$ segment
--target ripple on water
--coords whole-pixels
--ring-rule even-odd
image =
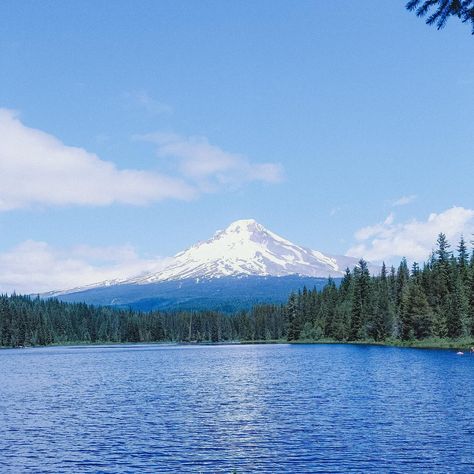
[[[474,356],[460,358],[450,351],[430,351],[347,345],[180,346],[136,346],[27,349],[0,352],[0,472],[88,472],[249,472],[474,472]]]

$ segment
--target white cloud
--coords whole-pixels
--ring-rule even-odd
[[[416,200],[417,196],[415,195],[405,195],[407,196],[402,196],[394,201],[392,204],[394,206],[402,206],[407,205],[411,203]]]
[[[362,228],[356,232],[355,237],[359,242],[347,251],[346,255],[356,257],[363,257],[370,261],[379,262],[384,260],[388,262],[404,257],[412,261],[425,261],[434,247],[438,234],[443,232],[455,247],[461,234],[468,236],[474,232],[474,210],[461,207],[453,207],[438,214],[433,213],[428,216],[427,220],[421,221],[415,219],[402,223],[395,223],[394,217],[391,213],[384,222]]]
[[[157,145],[157,155],[162,158],[169,158],[177,160],[180,174],[196,184],[202,192],[212,192],[229,186],[235,188],[247,182],[256,181],[275,183],[281,181],[283,177],[283,171],[281,165],[274,163],[251,163],[245,156],[225,151],[209,142],[205,137],[183,137],[177,134],[161,133],[155,133],[141,136],[136,138],[151,142]]]
[[[109,280],[130,278],[143,273],[160,271],[168,260],[159,257],[153,258],[141,258],[131,246],[92,247],[83,245],[67,249],[56,249],[44,242],[28,240],[7,251],[0,253],[0,292],[11,292],[15,291],[22,294],[35,293],[61,289],[72,288]]]
[[[176,199],[189,200],[203,193],[229,190],[252,181],[275,183],[282,179],[282,167],[273,163],[252,163],[243,156],[226,152],[203,138],[183,138],[177,135],[152,134],[141,138],[157,143],[157,152],[160,157],[172,157],[178,159],[173,176],[156,172],[132,169],[118,169],[114,163],[102,160],[96,155],[81,148],[66,146],[53,136],[36,129],[25,126],[14,112],[0,108],[0,212],[39,205],[44,206],[85,205],[104,206],[116,203],[142,205],[166,199]],[[147,99],[144,95],[141,99],[146,103]]]
[[[168,198],[190,199],[196,194],[194,189],[182,180],[151,172],[129,169],[119,170],[113,163],[105,161],[81,148],[66,146],[54,137],[41,131],[26,127],[12,111],[0,108],[0,211],[37,205],[91,205],[102,206],[114,203],[143,204]]]
[[[393,213],[390,213],[385,220],[381,223],[359,229],[355,234],[356,239],[360,241],[366,240],[373,236],[384,232],[388,226],[389,228],[393,224],[395,217]]]

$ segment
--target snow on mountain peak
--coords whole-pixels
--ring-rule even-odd
[[[256,220],[252,219],[241,219],[236,221],[235,221],[228,226],[225,230],[228,232],[237,232],[244,228],[251,229],[256,229],[260,230],[264,229]]]
[[[315,277],[342,276],[344,269],[340,269],[336,258],[326,256],[319,252],[298,246],[270,231],[253,219],[242,219],[231,223],[226,229],[216,232],[211,239],[201,242],[174,256],[172,262],[163,270],[158,273],[135,279],[136,282],[144,283],[192,278],[217,278],[227,276],[243,276],[247,275],[266,276],[283,276],[296,274]]]
[[[170,263],[160,271],[125,280],[113,280],[65,291],[51,292],[45,295],[49,297],[90,290],[95,288],[131,284],[142,284],[189,279],[202,280],[225,277],[238,277],[249,276],[276,277],[294,275],[319,278],[342,277],[346,268],[353,268],[359,263],[356,258],[341,256],[327,256],[320,252],[299,246],[270,231],[253,219],[242,219],[231,223],[226,229],[217,231],[211,239],[196,244],[168,260]],[[381,268],[369,264],[370,273],[377,273]]]

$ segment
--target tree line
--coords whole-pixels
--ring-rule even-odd
[[[388,269],[384,264],[379,275],[371,276],[366,262],[362,259],[352,271],[348,269],[340,282],[330,279],[322,290],[304,288],[290,295],[286,304],[280,305],[265,304],[230,314],[217,311],[202,311],[144,312],[93,306],[80,303],[65,303],[55,299],[43,299],[17,295],[0,295],[0,346],[9,347],[75,343],[200,342],[286,340],[290,341],[307,340],[361,341],[421,340],[429,338],[456,339],[474,336],[474,251],[469,252],[463,238],[453,253],[445,235],[440,233],[437,242],[437,249],[423,266],[415,263],[409,268],[406,259],[402,260],[399,266]]]
[[[108,343],[167,342],[216,342],[225,341],[282,339],[286,337],[286,327],[285,314],[281,306],[267,305],[255,306],[251,311],[241,311],[232,315],[217,311],[138,312],[130,310],[120,310],[109,307],[100,307],[79,303],[65,303],[55,299],[43,299],[17,295],[2,295],[0,299],[0,346],[11,347],[80,343]]]
[[[331,279],[321,292],[305,289],[291,295],[285,309],[288,315],[288,340],[327,338],[342,341],[372,340],[376,341],[397,340],[420,340],[429,338],[454,339],[474,336],[474,251],[470,254],[462,237],[456,252],[452,252],[445,235],[439,234],[436,250],[422,267],[416,262],[409,268],[406,259],[402,259],[398,268],[382,266],[380,276],[370,276],[366,262],[362,259],[352,272],[348,270],[338,287]]]

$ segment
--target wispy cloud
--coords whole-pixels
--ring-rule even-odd
[[[396,224],[394,215],[390,214],[384,222],[362,228],[356,232],[355,237],[358,242],[345,253],[349,256],[362,257],[375,262],[390,261],[405,257],[412,261],[423,261],[427,259],[440,232],[446,233],[448,239],[456,244],[461,234],[468,236],[474,232],[474,210],[461,207],[453,207],[440,213],[431,213],[426,220],[418,220],[414,219]]]
[[[417,196],[415,195],[405,195],[407,196],[402,196],[399,198],[393,201],[392,205],[395,206],[402,206],[407,205],[411,203],[417,199]]]
[[[217,146],[212,144],[204,137],[185,137],[171,133],[153,133],[140,136],[135,138],[154,143],[156,147],[156,152],[159,157],[176,160],[180,174],[198,187],[202,192],[212,192],[223,188],[238,187],[246,183],[254,181],[273,183],[283,180],[283,170],[280,164],[274,163],[255,163],[242,155],[226,151]]]
[[[129,103],[146,111],[151,114],[155,115],[162,114],[168,114],[173,112],[173,108],[169,105],[159,101],[155,99],[144,90],[137,90],[124,93],[123,96]]]
[[[65,249],[55,248],[44,242],[28,240],[0,254],[0,291],[11,293],[15,291],[19,293],[37,293],[54,290],[77,287],[113,279],[124,279],[133,277],[143,273],[156,272],[163,268],[167,260],[159,257],[151,258],[141,258],[131,246],[93,247],[83,245]]]

